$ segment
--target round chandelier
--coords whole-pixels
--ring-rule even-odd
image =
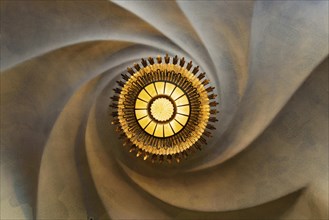
[[[135,152],[137,157],[141,157],[145,160],[150,159],[153,163],[157,161],[161,163],[165,160],[170,163],[174,160],[178,163],[185,158],[196,149],[201,150],[202,144],[207,144],[206,137],[211,137],[210,130],[216,129],[211,123],[218,121],[215,116],[219,112],[215,109],[218,103],[214,100],[218,96],[213,93],[214,87],[209,86],[209,80],[205,79],[205,73],[198,74],[199,70],[199,66],[193,67],[192,61],[186,64],[184,57],[180,59],[176,56],[172,58],[167,55],[164,58],[164,63],[161,56],[156,58],[156,62],[151,56],[147,60],[141,59],[142,68],[139,64],[134,64],[134,70],[129,67],[127,68],[129,75],[121,74],[123,79],[117,82],[119,87],[113,89],[116,94],[110,98],[113,100],[110,106],[115,109],[112,113],[114,119],[111,123],[117,126],[117,131],[124,140],[124,145],[130,147],[130,152]]]

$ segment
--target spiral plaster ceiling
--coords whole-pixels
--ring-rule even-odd
[[[328,1],[116,1],[66,1],[10,0],[1,2],[1,219],[328,219]],[[217,127],[207,145],[200,151],[179,164],[150,164],[128,153],[110,121],[108,105],[117,81],[130,65],[144,57],[155,57],[166,53],[192,60],[203,70],[216,89],[217,99],[220,104]]]

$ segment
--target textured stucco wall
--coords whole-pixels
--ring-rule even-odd
[[[1,219],[145,219],[328,219],[328,7],[328,1],[119,1],[83,1],[1,0],[1,211]],[[114,84],[127,67],[141,58],[165,54],[184,56],[198,64],[217,88],[219,96],[219,120],[215,134],[207,147],[179,165],[167,166],[146,163],[126,152],[109,122],[108,105]]]

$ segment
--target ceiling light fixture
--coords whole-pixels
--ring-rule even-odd
[[[111,97],[112,101],[111,107],[115,109],[112,113],[114,119],[111,123],[116,125],[121,138],[125,139],[124,144],[130,147],[130,152],[136,152],[136,157],[141,157],[146,161],[149,157],[152,162],[158,161],[162,163],[165,159],[169,164],[174,160],[179,163],[182,158],[186,158],[195,148],[201,150],[201,145],[207,143],[205,137],[211,137],[210,130],[216,129],[211,123],[218,121],[215,116],[218,112],[216,109],[217,101],[210,101],[218,96],[213,93],[214,87],[209,86],[209,80],[205,79],[205,72],[198,75],[199,66],[194,67],[192,71],[192,60],[184,68],[185,62],[184,57],[179,60],[177,56],[170,58],[167,54],[164,58],[164,63],[159,55],[156,59],[156,63],[153,58],[149,57],[148,62],[142,58],[142,67],[138,64],[133,65],[135,70],[128,67],[128,74],[121,74],[123,80],[117,81],[119,87],[114,89],[115,95]]]

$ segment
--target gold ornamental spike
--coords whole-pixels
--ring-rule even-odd
[[[160,155],[159,158],[159,162],[162,163],[163,163],[164,159],[164,155]]]
[[[212,99],[214,99],[218,96],[215,94],[211,94],[207,96],[209,97],[207,98]]]
[[[196,149],[201,151],[202,147],[201,149],[201,144],[197,142],[194,144],[194,146]]]
[[[141,62],[144,68],[145,67],[147,66],[147,61],[143,59],[142,58]]]
[[[209,124],[207,124],[206,128],[210,129],[211,130],[215,130],[216,129],[213,125]]]
[[[160,64],[162,61],[162,57],[160,56],[157,57],[157,62]]]
[[[200,76],[196,77],[200,80],[204,78],[206,74],[204,73],[202,73],[198,75]]]
[[[138,71],[141,69],[139,65],[140,64],[135,63],[134,66],[134,68]]]
[[[130,80],[129,79],[129,77],[125,74],[121,74],[122,78],[126,81]]]
[[[117,109],[118,108],[118,104],[116,103],[111,103],[109,106],[114,109]]]
[[[187,65],[186,69],[189,70],[191,69],[192,65],[192,61],[190,61]]]
[[[170,60],[169,56],[167,55],[169,54],[166,54],[165,59],[165,63],[168,64]]]
[[[155,163],[157,159],[157,155],[153,154],[152,157],[152,161],[151,159],[152,163]]]
[[[208,104],[213,107],[218,105],[219,103],[215,101],[211,102]]]
[[[180,163],[181,159],[180,155],[179,154],[175,154],[175,159],[177,163]]]
[[[187,151],[183,151],[182,154],[185,159],[187,159],[188,155]]]
[[[212,137],[211,132],[208,131],[204,131],[203,135],[205,135],[207,137]]]
[[[166,157],[168,164],[170,164],[172,163],[172,156],[171,155],[167,155],[167,159]]]
[[[138,150],[137,155],[136,153],[136,157],[138,157],[142,155],[143,153],[143,151],[142,150]]]
[[[178,61],[178,59],[177,54],[173,59],[173,64],[176,65]]]
[[[129,151],[130,152],[132,152],[136,150],[137,149],[136,146],[133,145],[133,147],[132,145]]]
[[[150,156],[149,155],[148,153],[144,153],[146,154],[144,155],[143,160],[148,160],[146,159]]]
[[[120,94],[122,90],[118,88],[114,88],[113,91],[118,94]]]
[[[198,73],[197,72],[199,71],[199,66],[196,66],[193,70],[192,72],[194,75]]]
[[[132,75],[135,73],[133,69],[129,67],[127,67],[127,72]]]
[[[118,125],[119,124],[119,120],[114,120],[110,123],[113,125]]]
[[[211,122],[217,122],[218,121],[216,117],[210,117],[209,120]]]
[[[211,109],[210,111],[210,115],[211,114],[215,115],[216,114],[220,112],[215,109]]]
[[[124,87],[125,83],[120,80],[121,81],[116,81],[119,86]]]
[[[212,92],[215,88],[216,87],[209,87],[205,90],[208,92]]]
[[[182,68],[184,66],[185,62],[185,60],[183,56],[180,61],[180,64],[179,64]]]
[[[206,79],[201,83],[205,86],[208,85],[210,82],[210,80]]]
[[[151,57],[149,57],[148,60],[151,65],[155,64],[154,63],[154,59]]]
[[[123,142],[123,146],[127,146],[131,145],[131,143],[129,139],[128,139]]]

